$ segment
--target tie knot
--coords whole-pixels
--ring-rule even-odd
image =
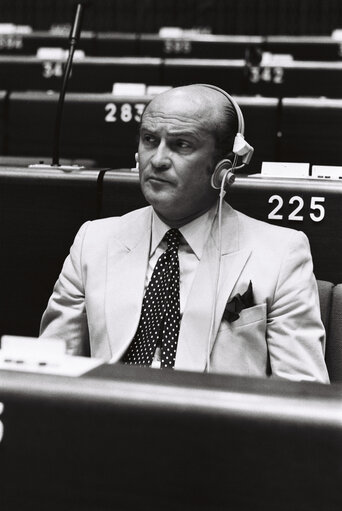
[[[168,249],[174,249],[178,250],[180,241],[180,238],[181,234],[179,230],[175,228],[172,228],[166,232],[165,236],[166,242],[167,240]]]

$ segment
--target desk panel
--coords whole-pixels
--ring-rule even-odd
[[[0,168],[0,175],[0,334],[37,335],[39,330],[39,322],[63,263],[77,231],[83,222],[96,217],[97,211],[97,181],[98,171],[83,171],[68,173],[57,170],[37,170],[21,168]]]
[[[0,155],[6,154],[7,148],[7,142],[8,112],[8,97],[6,91],[0,90]]]
[[[145,56],[169,58],[169,57],[217,59],[244,59],[251,50],[255,52],[261,49],[263,42],[263,38],[258,36],[232,36],[205,34],[192,35],[187,37],[171,38],[165,37],[161,37],[157,34],[141,34],[139,38],[139,51],[141,55]]]
[[[141,54],[139,47],[139,35],[134,33],[112,32],[100,32],[96,34],[95,43],[95,55],[102,57],[126,57],[130,56],[135,57],[141,55]],[[151,56],[149,55],[142,55],[143,56]]]
[[[342,100],[338,99],[316,98],[317,99],[301,98],[283,98],[282,103],[281,130],[282,136],[280,140],[280,161],[285,161],[310,162],[311,164],[328,165],[342,165]]]
[[[99,371],[81,378],[57,377],[1,371],[0,400],[5,405],[1,419],[4,424],[4,436],[0,445],[0,475],[2,483],[2,502],[6,511],[17,511],[39,509],[78,511],[108,511],[112,509],[152,511],[167,511],[221,511],[228,508],[237,511],[340,511],[342,505],[340,488],[342,444],[341,387],[265,380],[116,366],[103,366]]]
[[[342,59],[342,42],[333,40],[331,37],[325,36],[269,36],[265,38],[264,49],[272,53],[281,54],[290,54],[297,60],[306,61],[304,60],[321,61],[337,61]]]
[[[100,32],[82,31],[77,48],[85,51],[86,55],[111,57],[120,56],[182,57],[187,58],[239,59],[245,57],[247,51],[267,51],[278,54],[291,54],[296,60],[331,61],[342,60],[342,50],[341,41],[334,40],[328,36],[286,36],[282,35],[264,36],[202,34],[188,34],[177,37],[160,37],[159,34],[126,32]],[[61,33],[54,33],[50,31],[36,30],[30,33],[24,34],[16,33],[0,34],[0,55],[35,55],[39,47],[56,47],[67,48],[69,32]]]
[[[194,83],[212,83],[236,95],[254,95],[258,94],[268,97],[305,96],[324,96],[334,98],[341,98],[342,82],[342,62],[302,62],[296,61],[278,66],[261,67],[246,65],[244,60],[210,59],[163,59],[148,57],[135,58],[131,57],[88,57],[74,61],[71,77],[68,86],[68,91],[85,92],[111,92],[113,83],[118,82],[145,83],[149,85],[169,85],[176,86]],[[29,56],[0,56],[0,88],[4,90],[59,90],[63,73],[64,60],[43,60]]]
[[[102,204],[100,216],[103,217],[119,216],[127,213],[131,211],[148,205],[141,191],[138,173],[130,171],[129,169],[124,169],[120,170],[112,170],[105,173],[103,181],[103,185]]]
[[[278,136],[281,119],[279,107],[279,100],[275,98],[247,97],[234,96],[242,110],[245,122],[245,139],[254,147],[254,151],[252,159],[245,171],[249,173],[260,172],[263,161],[277,161],[279,157],[278,150],[278,146],[279,140]]]
[[[68,49],[69,45],[69,31],[63,34],[56,34],[49,31],[34,31],[34,32],[23,34],[16,33],[0,34],[0,55],[36,55],[38,49],[42,47]],[[81,36],[77,44],[77,49],[84,51],[86,55],[94,55],[94,43],[95,33],[92,32],[82,31]]]
[[[247,95],[261,95],[267,97],[307,96],[341,98],[342,82],[342,62],[313,62],[295,61],[278,65],[260,66],[246,65],[245,60],[203,59],[178,59],[165,59],[164,80],[166,84],[175,86],[192,83],[212,83],[234,94]]]
[[[135,166],[135,160],[134,156],[138,146],[138,126],[142,112],[146,104],[151,98],[147,96],[127,96],[115,97],[110,94],[89,94],[68,93],[66,97],[64,108],[60,143],[60,155],[66,158],[88,158],[95,159],[98,165],[104,165],[114,167],[121,167]],[[13,154],[51,156],[53,139],[54,126],[58,97],[57,93],[53,94],[42,92],[17,92],[10,95],[9,137],[9,154]]]
[[[161,63],[160,59],[144,58],[109,58],[87,57],[79,60],[75,59],[73,64],[72,73],[68,85],[68,91],[97,92],[111,92],[114,82],[140,82],[153,85],[160,84],[160,67]],[[64,60],[43,60],[29,56],[0,56],[0,88],[7,90],[60,90],[63,72]]]
[[[165,84],[174,86],[185,85],[193,83],[211,83],[228,91],[232,94],[241,95],[248,94],[248,83],[246,76],[245,61],[237,59],[236,60],[200,59],[175,59],[165,59],[164,63],[165,67],[163,75]]]
[[[226,199],[233,207],[251,216],[271,223],[301,230],[309,237],[316,278],[337,283],[342,282],[342,266],[341,262],[342,244],[342,183],[337,181],[326,181],[314,179],[261,178],[252,176],[237,178],[236,182],[227,194]]]
[[[72,91],[89,92],[111,92],[114,82],[144,83],[148,85],[161,85],[161,59],[125,57],[108,58],[94,57],[75,61],[73,68],[68,90]]]
[[[266,96],[284,97],[289,96],[306,96],[340,98],[342,87],[342,62],[318,62],[294,61],[277,65],[263,66],[249,66],[246,72],[246,79],[248,82],[248,95],[259,94]]]

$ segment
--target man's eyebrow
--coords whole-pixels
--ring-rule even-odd
[[[170,136],[190,136],[196,138],[200,137],[199,136],[199,134],[198,134],[194,131],[186,129],[173,129],[175,130],[171,130],[168,132]]]
[[[167,134],[172,137],[182,137],[182,136],[186,137],[186,136],[198,139],[200,138],[200,134],[195,131],[187,129],[177,128],[169,130]],[[154,126],[143,125],[143,123],[140,127],[140,132],[143,132],[158,133],[159,130],[153,127]]]

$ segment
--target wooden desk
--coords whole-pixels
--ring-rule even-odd
[[[0,380],[0,401],[4,403],[4,411],[0,417],[4,425],[4,434],[0,447],[1,502],[6,511],[26,511],[36,509],[79,511],[107,511],[111,509],[166,511],[220,511],[227,508],[242,511],[340,511],[342,504],[340,487],[342,471],[342,415],[341,386],[275,381],[117,366],[104,366],[81,378],[59,377],[1,371]]]

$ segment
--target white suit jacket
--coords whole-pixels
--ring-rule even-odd
[[[302,232],[270,225],[248,217],[224,203],[222,225],[221,272],[218,286],[214,325],[210,343],[210,372],[258,376],[271,375],[289,379],[328,382],[328,377],[324,359],[325,332],[321,322],[316,281],[312,269],[312,261],[308,241]],[[81,355],[90,351],[90,355],[112,362],[118,361],[126,351],[137,329],[141,311],[150,248],[152,208],[146,207],[123,216],[87,222],[79,231],[56,284],[41,322],[41,336],[66,339],[69,353]],[[213,226],[197,269],[181,322],[175,365],[175,369],[204,372],[207,368],[207,357],[212,308],[219,256],[217,222]],[[227,302],[238,293],[243,294],[247,289],[252,281],[255,305],[243,310],[236,321],[230,322],[222,319]]]

